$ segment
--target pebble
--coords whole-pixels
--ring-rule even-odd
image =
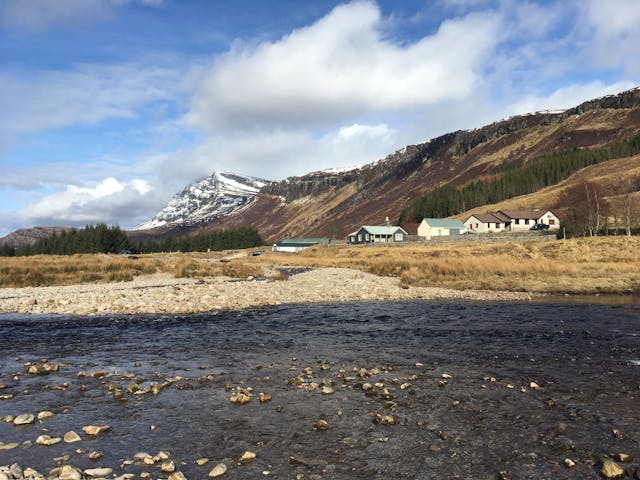
[[[113,469],[109,468],[96,468],[92,469],[88,469],[84,470],[84,474],[91,477],[106,477],[112,474],[113,473]]]
[[[82,430],[88,435],[90,435],[94,436],[102,433],[107,431],[110,427],[107,425],[91,425],[87,426],[84,426]]]
[[[565,458],[564,463],[567,468],[573,468],[576,464],[574,461],[568,458]]]
[[[199,458],[201,459],[197,459],[195,462],[198,466],[202,466],[209,462],[209,459],[207,458]]]
[[[164,473],[172,473],[174,472],[176,467],[174,462],[170,460],[166,460],[162,462],[161,467],[161,471]]]
[[[75,432],[74,431],[70,431],[66,433],[65,433],[63,437],[64,442],[67,443],[72,443],[76,442],[81,441],[81,437]]]
[[[245,451],[240,457],[238,460],[239,463],[248,463],[254,461],[256,458],[256,453],[249,451]]]
[[[604,460],[603,465],[600,472],[604,478],[618,478],[624,476],[625,472],[617,463],[611,460]]]
[[[168,478],[168,480],[187,480],[185,476],[182,472],[178,471],[171,474]]]
[[[223,463],[218,463],[209,473],[209,477],[215,478],[220,476],[227,472],[227,466]]]
[[[82,472],[77,468],[69,465],[65,465],[60,468],[58,476],[58,480],[82,480]]]
[[[13,420],[13,424],[16,425],[24,425],[34,423],[35,419],[35,415],[28,413],[30,414],[23,414],[16,416]]]
[[[39,435],[36,440],[36,444],[46,446],[50,446],[62,442],[62,438],[58,437],[52,437],[48,435]]]
[[[37,418],[40,422],[41,421],[54,416],[55,415],[53,412],[49,411],[43,411],[39,413],[38,412]]]

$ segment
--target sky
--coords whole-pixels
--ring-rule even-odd
[[[82,226],[100,222],[130,228],[149,219],[188,184],[219,170],[273,180],[329,168],[343,168],[373,162],[409,144],[416,144],[455,130],[476,128],[508,116],[541,110],[569,108],[589,99],[640,86],[640,0],[356,0],[348,2],[321,0],[0,0],[0,237],[18,228],[40,225]]]

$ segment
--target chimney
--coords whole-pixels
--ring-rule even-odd
[[[385,217],[385,226],[388,227],[390,226],[390,222],[388,217],[389,216]]]

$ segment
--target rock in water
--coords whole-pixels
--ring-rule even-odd
[[[222,475],[227,472],[227,466],[223,463],[221,463],[217,465],[209,472],[209,477],[213,478],[218,477]]]
[[[178,471],[179,472],[172,473],[168,478],[168,480],[187,480],[185,476],[182,472]]]
[[[623,469],[615,462],[611,460],[604,460],[602,468],[600,472],[604,478],[617,478],[622,477],[625,473],[624,469]]]
[[[81,437],[75,432],[74,431],[70,431],[66,433],[65,433],[63,437],[64,442],[67,443],[72,443],[76,442],[81,441]]]
[[[45,446],[49,446],[54,445],[61,442],[63,438],[57,437],[51,437],[48,435],[40,435],[36,440],[36,444]]]
[[[34,423],[35,419],[35,415],[28,413],[30,414],[23,414],[19,415],[14,418],[13,423],[15,425],[24,425]]]
[[[88,435],[97,435],[106,431],[110,428],[108,425],[91,425],[83,427],[83,432],[87,434]]]
[[[58,478],[60,480],[82,480],[82,472],[75,467],[69,465],[65,465],[61,467]]]
[[[96,468],[94,469],[90,469],[84,470],[84,474],[90,477],[106,477],[112,474],[113,470],[110,468]]]

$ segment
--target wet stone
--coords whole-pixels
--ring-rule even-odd
[[[75,432],[74,431],[70,431],[66,433],[65,433],[63,437],[64,442],[67,443],[72,443],[76,442],[81,441],[81,437]]]
[[[106,477],[112,474],[113,473],[113,469],[104,467],[106,468],[100,468],[88,469],[84,470],[84,474],[88,476],[93,478]]]
[[[40,435],[36,440],[36,444],[44,446],[50,446],[62,442],[62,438],[58,437],[52,437],[48,435]]]
[[[23,414],[16,416],[13,420],[13,424],[16,425],[24,425],[34,423],[35,419],[35,415],[28,413],[30,414]]]
[[[610,478],[618,478],[623,477],[625,473],[624,469],[615,462],[611,460],[604,460],[603,465],[600,471],[601,475],[605,478],[609,479]]]
[[[218,477],[224,474],[227,470],[227,466],[223,463],[220,463],[214,467],[209,473],[209,477],[213,478]]]

